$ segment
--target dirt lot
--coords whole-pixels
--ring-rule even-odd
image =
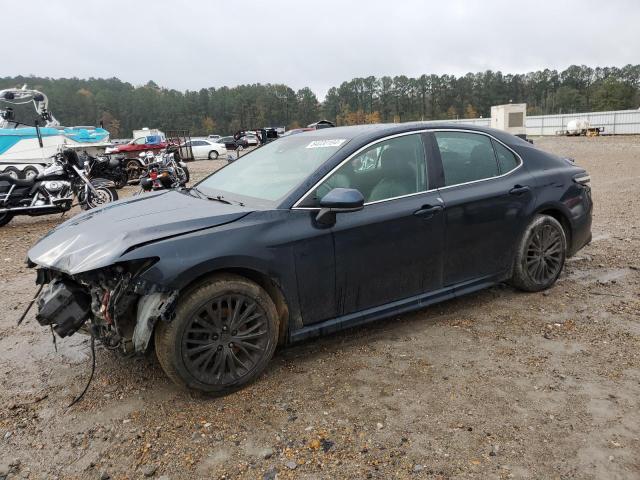
[[[29,246],[62,218],[17,219],[0,231],[0,473],[10,471],[9,478],[164,478],[290,478],[313,479],[358,478],[426,478],[640,479],[640,137],[536,139],[538,147],[573,157],[591,173],[595,206],[593,243],[569,262],[558,284],[547,293],[522,294],[505,285],[424,310],[279,351],[266,374],[250,387],[222,399],[207,399],[180,390],[168,382],[153,356],[126,360],[99,348],[96,377],[84,400],[70,409],[66,407],[83,386],[90,371],[89,341],[80,335],[59,341],[56,354],[48,330],[38,326],[31,313],[21,328],[14,323],[34,292],[34,274],[22,265]],[[202,175],[224,162],[196,162],[191,169]]]

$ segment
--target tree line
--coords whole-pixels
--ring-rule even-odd
[[[451,75],[391,76],[355,78],[329,89],[323,102],[307,87],[295,90],[284,84],[256,84],[182,91],[160,87],[152,81],[143,86],[136,86],[115,78],[106,79],[50,78],[23,76],[0,78],[0,89],[25,85],[48,94],[50,109],[63,125],[96,125],[102,122],[114,138],[131,136],[131,130],[147,126],[165,130],[188,129],[194,135],[214,133],[227,134],[241,129],[274,126],[299,127],[324,118],[341,125],[368,123],[483,117],[489,116],[491,105],[527,102],[529,115],[611,110],[634,109],[640,107],[640,64],[621,67],[593,67],[575,65],[561,71],[547,69],[523,74],[504,74],[499,71],[488,71],[457,76]],[[32,111],[21,111],[24,123],[33,123]]]

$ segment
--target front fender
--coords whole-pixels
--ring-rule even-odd
[[[181,272],[175,277],[170,282],[167,286],[171,289],[180,290],[191,283],[196,279],[217,271],[230,270],[244,270],[251,271],[270,278],[280,284],[280,280],[274,277],[276,272],[269,272],[268,264],[266,260],[254,257],[234,255],[234,256],[221,257],[211,258],[191,266]]]
[[[294,250],[289,238],[282,234],[283,229],[270,229],[271,222],[265,222],[263,215],[249,216],[237,221],[215,227],[166,238],[135,247],[121,257],[121,262],[144,258],[157,257],[158,261],[140,276],[141,281],[158,290],[165,291],[183,290],[187,286],[207,275],[221,271],[233,271],[251,278],[259,277],[267,279],[280,288],[290,311],[294,318],[298,311],[296,274]],[[268,215],[274,217],[283,217],[286,213],[277,212]],[[284,236],[276,238],[275,233]]]

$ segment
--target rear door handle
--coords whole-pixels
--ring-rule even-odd
[[[530,187],[525,185],[526,186],[520,185],[515,185],[510,191],[509,189],[509,194],[514,195],[521,195],[526,193],[530,191]]]
[[[432,205],[426,204],[428,205],[424,205],[413,213],[416,217],[417,216],[425,218],[429,218],[439,212],[443,210],[443,205]]]

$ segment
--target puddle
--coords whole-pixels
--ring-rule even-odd
[[[577,269],[573,271],[560,280],[567,281],[565,280],[577,281],[582,284],[599,283],[605,284],[610,283],[613,281],[618,281],[623,279],[633,272],[633,270],[626,268],[619,268],[617,269]]]
[[[611,235],[607,233],[597,233],[595,234],[594,234],[591,241],[594,242],[596,242],[604,240],[611,238]]]

